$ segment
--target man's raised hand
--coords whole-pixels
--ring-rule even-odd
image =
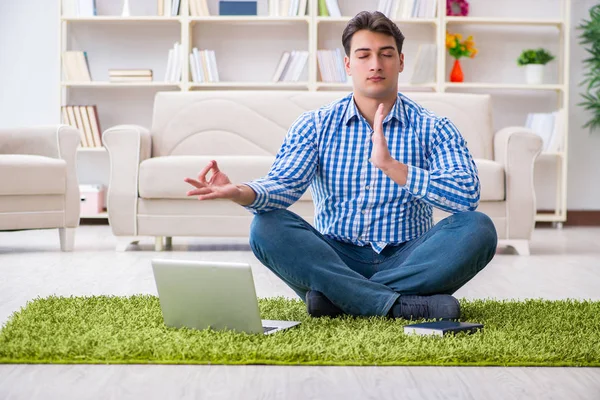
[[[383,112],[384,108],[383,104],[379,104],[375,114],[373,126],[374,131],[371,138],[373,145],[371,156],[371,161],[374,166],[380,169],[384,170],[388,165],[394,161],[390,154],[387,142],[383,132],[383,124],[384,116]]]
[[[227,175],[220,171],[216,161],[212,160],[200,172],[197,180],[192,178],[186,178],[183,180],[196,188],[187,192],[187,196],[198,196],[198,200],[223,199],[227,199],[234,200],[239,194],[239,190],[237,186],[231,183],[231,182]],[[210,170],[213,173],[207,181],[206,177]]]

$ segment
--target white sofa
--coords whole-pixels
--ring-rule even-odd
[[[103,140],[109,152],[111,169],[108,193],[108,217],[114,234],[133,241],[140,236],[156,236],[156,250],[162,249],[163,237],[169,242],[173,236],[248,237],[252,214],[240,206],[228,201],[201,201],[185,195],[190,186],[182,180],[186,176],[194,177],[212,159],[217,159],[221,168],[236,184],[262,176],[267,173],[290,125],[303,111],[315,109],[345,95],[345,92],[267,91],[199,91],[195,92],[161,92],[156,95],[151,129],[130,125],[116,126],[104,132]],[[448,116],[459,128],[478,166],[481,184],[481,200],[478,210],[487,214],[494,222],[499,238],[522,254],[529,254],[528,241],[534,227],[535,199],[533,184],[533,165],[543,143],[539,137],[522,127],[507,127],[495,133],[492,127],[491,99],[489,95],[438,93],[406,93],[409,97],[441,116]],[[309,189],[290,209],[312,222],[314,213]],[[437,209],[434,216],[437,221],[446,215]]]
[[[73,250],[75,229],[79,225],[80,215],[80,196],[76,171],[76,151],[81,138],[78,130],[66,125],[42,126],[12,129],[0,129],[0,230],[17,230],[58,228],[61,250],[68,251]]]

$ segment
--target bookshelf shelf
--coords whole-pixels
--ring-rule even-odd
[[[122,23],[149,22],[158,22],[163,23],[167,22],[171,23],[176,22],[183,22],[183,19],[179,17],[145,16],[124,17],[118,16],[95,16],[93,17],[61,17],[61,21],[66,22],[76,23],[80,22],[93,23],[115,22]]]
[[[139,2],[144,7],[143,16],[119,17],[121,3],[108,0],[96,0],[99,9],[110,15],[87,17],[60,16],[60,53],[68,50],[87,51],[93,82],[74,82],[62,77],[65,66],[61,66],[60,105],[100,103],[99,114],[105,128],[122,123],[148,124],[151,119],[154,93],[161,90],[301,90],[316,91],[329,90],[352,91],[352,83],[323,81],[319,69],[317,51],[342,48],[341,34],[346,23],[362,9],[376,10],[381,2],[377,0],[348,1],[337,0],[342,17],[318,16],[318,0],[308,0],[306,17],[267,16],[265,6],[258,16],[192,16],[189,10],[189,0],[182,0],[179,16],[169,17],[150,15],[156,12],[156,2]],[[472,10],[481,14],[464,17],[446,16],[446,1],[437,0],[436,18],[392,18],[407,37],[405,44],[406,66],[399,83],[399,91],[481,92],[517,98],[523,94],[544,98],[544,106],[549,108],[547,98],[556,97],[556,108],[564,108],[568,119],[569,91],[566,84],[569,80],[570,13],[572,0],[556,0],[559,16],[537,10],[520,13],[521,7],[512,10],[500,9],[486,1],[480,0]],[[522,33],[525,41],[552,45],[558,50],[552,77],[544,85],[518,84],[522,71],[516,70],[514,53],[520,51]],[[165,79],[169,48],[176,42],[180,43],[183,53],[181,82],[109,82],[105,72],[112,68],[152,68],[154,78]],[[468,34],[474,33],[481,54],[465,63],[466,76],[474,82],[454,83],[447,81],[452,60],[445,49],[445,31]],[[567,131],[561,152],[541,154],[540,159],[554,160],[558,166],[555,213],[537,215],[537,221],[565,222],[566,218],[566,200],[568,145]],[[197,83],[193,81],[188,56],[194,48],[214,50],[221,82]],[[309,51],[307,63],[299,81],[270,82],[283,51]],[[418,47],[423,44],[435,44],[435,80],[424,84],[411,84],[405,79],[413,73]],[[493,59],[489,49],[498,54],[493,41],[498,31],[507,33],[507,40],[515,40],[498,59]],[[82,158],[102,158],[98,154],[106,151],[102,148],[81,148]],[[209,10],[214,14],[218,8],[218,0],[207,0]],[[517,110],[522,114],[539,106],[533,103],[531,108]],[[105,218],[106,213],[82,218]],[[479,71],[498,67],[483,74]],[[115,92],[111,89],[128,89]]]
[[[537,85],[521,84],[499,83],[473,83],[469,82],[457,83],[450,83],[448,82],[443,85],[447,89],[494,89],[521,90],[534,90],[536,91],[541,90],[562,91],[566,90],[565,85],[557,84],[545,84]]]
[[[302,23],[306,23],[307,24],[311,22],[311,17],[281,17],[259,16],[246,17],[244,16],[207,16],[205,17],[189,17],[189,21],[193,24],[201,22],[204,23],[249,23],[272,24]]]
[[[79,152],[89,152],[100,153],[105,152],[107,151],[105,147],[80,147],[76,150]]]
[[[428,24],[435,25],[438,23],[438,19],[424,18],[406,18],[404,19],[394,19],[394,22],[398,24]],[[353,17],[315,17],[315,23],[346,23]]]
[[[190,83],[189,85],[190,89],[211,88],[209,89],[226,88],[231,88],[235,89],[238,88],[242,89],[246,88],[281,89],[308,89],[308,82],[214,82],[212,83]]]
[[[108,217],[108,216],[107,212],[102,212],[102,213],[86,215],[81,215],[80,218],[83,219],[107,219]]]
[[[535,26],[555,26],[560,27],[564,24],[562,20],[554,19],[529,19],[507,18],[495,18],[473,17],[455,17],[447,16],[445,19],[447,24],[472,24],[495,25],[512,25]]]
[[[63,82],[60,84],[64,87],[95,88],[116,88],[139,87],[155,87],[159,88],[164,87],[180,87],[182,83],[174,82],[116,82],[97,81],[93,82]]]

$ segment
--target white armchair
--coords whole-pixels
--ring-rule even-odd
[[[80,213],[80,196],[76,171],[76,153],[80,138],[79,132],[74,128],[64,125],[56,125],[9,129],[0,129],[0,231],[58,228],[62,252],[73,250],[75,229],[79,225]]]

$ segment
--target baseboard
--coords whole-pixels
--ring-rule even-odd
[[[600,210],[567,210],[567,219],[564,225],[567,226],[600,226]],[[536,226],[541,227],[546,226],[550,226],[553,224],[550,222],[536,222]],[[552,210],[538,210],[539,213],[552,213]]]

